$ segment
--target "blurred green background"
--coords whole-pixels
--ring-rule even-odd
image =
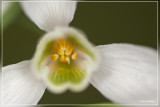
[[[100,45],[115,43],[129,43],[148,46],[156,49],[157,47],[157,2],[98,2],[94,3],[92,2],[86,3],[88,2],[79,2],[77,8],[74,19],[70,25],[76,27],[80,29],[86,33],[88,38],[95,46]],[[40,38],[45,32],[41,30],[24,15],[19,5],[14,5],[16,9],[15,10],[16,15],[13,19],[9,24],[4,21],[6,24],[3,33],[3,66],[20,62],[20,61],[27,60],[31,59],[35,51],[36,45]],[[75,93],[68,91],[62,94],[53,94],[47,90],[38,104],[93,104],[110,103],[110,101],[102,96],[91,84],[86,90],[80,93]]]

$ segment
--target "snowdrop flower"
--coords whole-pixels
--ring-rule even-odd
[[[139,46],[131,44],[116,44],[102,45],[94,47],[86,38],[84,33],[81,31],[69,26],[69,24],[73,19],[76,8],[76,1],[68,2],[56,1],[54,2],[22,2],[22,7],[26,15],[41,29],[47,32],[40,40],[37,46],[33,59],[29,61],[23,61],[17,64],[9,65],[3,68],[3,103],[8,104],[37,104],[44,92],[46,88],[47,88],[54,93],[62,93],[68,89],[76,92],[83,91],[87,87],[89,82],[107,98],[108,98],[114,102],[124,104],[142,104],[152,100],[149,104],[156,104],[156,96],[157,64],[157,58],[156,51],[148,47],[143,46]]]

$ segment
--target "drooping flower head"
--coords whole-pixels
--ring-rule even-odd
[[[113,44],[96,46],[96,50],[91,43],[86,39],[85,34],[75,28],[69,27],[69,23],[72,21],[76,7],[76,3],[73,1],[53,1],[47,2],[21,2],[24,11],[26,14],[38,27],[47,32],[40,40],[37,46],[33,59],[29,61],[23,61],[19,63],[3,67],[3,74],[4,78],[3,85],[0,83],[0,90],[2,85],[3,91],[3,96],[0,100],[2,99],[3,104],[37,104],[44,93],[47,86],[53,93],[59,93],[63,92],[68,89],[75,91],[81,91],[87,87],[89,81],[100,93],[114,102],[124,104],[145,104],[147,103],[142,101],[154,101],[148,104],[154,104],[157,102],[156,99],[157,91],[156,87],[157,63],[156,61],[157,57],[155,50],[147,47],[130,44]],[[37,79],[32,73],[34,72],[40,79]],[[99,55],[101,59],[99,62]]]
[[[59,93],[64,91],[69,88],[73,91],[80,91],[84,89],[88,84],[88,80],[92,71],[97,68],[98,60],[98,54],[96,50],[90,42],[85,38],[83,33],[82,33],[78,30],[74,28],[68,27],[58,27],[60,28],[55,28],[53,32],[48,33],[42,37],[37,47],[37,49],[33,59],[33,68],[37,75],[38,74],[40,78],[43,77],[43,78],[46,82],[50,90],[54,92]]]

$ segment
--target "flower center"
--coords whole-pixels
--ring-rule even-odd
[[[51,55],[51,59],[54,61],[58,61],[59,60],[61,62],[70,64],[70,60],[76,60],[78,56],[77,52],[73,49],[73,47],[71,43],[66,41],[65,39],[61,38],[62,39],[58,39],[56,43],[54,44],[52,49],[53,51],[53,53]]]

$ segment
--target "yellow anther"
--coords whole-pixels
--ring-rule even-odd
[[[52,56],[51,54],[51,59],[56,61],[59,57],[59,55],[57,54],[53,54]]]
[[[70,60],[72,59],[73,60],[77,59],[78,55],[76,51],[73,50],[73,47],[71,43],[67,42],[63,39],[59,39],[58,38],[57,43],[54,44],[52,50],[53,48],[53,55],[52,53],[51,58],[54,62],[55,61],[59,59],[60,62],[66,63],[70,64]],[[71,59],[70,58],[71,56]]]
[[[70,64],[70,60],[69,56],[61,55],[60,60],[61,62]]]
[[[62,62],[66,62],[65,57],[65,55],[61,55],[60,60]]]
[[[52,50],[53,48],[53,53],[57,53],[59,49],[59,46],[56,44],[54,44]]]
[[[78,55],[76,51],[73,51],[71,57],[73,60],[77,59]]]
[[[68,64],[70,64],[70,60],[69,56],[66,56],[65,59],[67,63],[68,61]]]
[[[64,50],[63,50],[59,48],[57,53],[60,55],[64,55]]]
[[[62,38],[63,39],[58,39],[57,41],[61,49],[64,50],[66,49],[66,41]]]
[[[69,54],[70,56],[73,50],[73,47],[71,43],[67,42],[66,46],[65,55],[69,56]]]

